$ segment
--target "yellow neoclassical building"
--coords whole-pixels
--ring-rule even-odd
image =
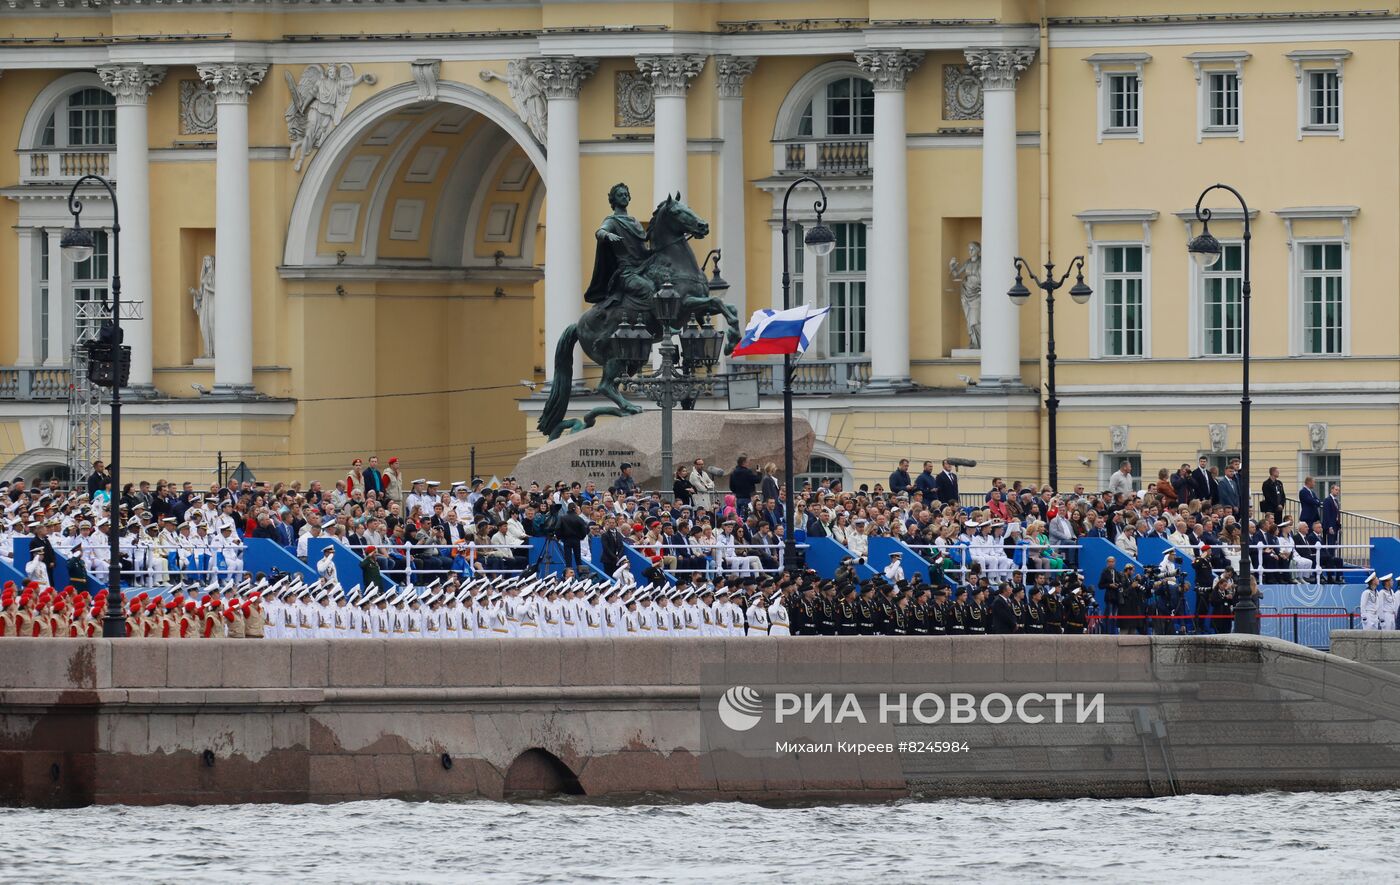
[[[1220,462],[1239,449],[1241,210],[1218,192],[1210,198],[1224,260],[1202,271],[1187,256],[1197,194],[1216,180],[1247,196],[1253,235],[1254,477],[1276,464],[1291,490],[1307,474],[1348,481],[1347,508],[1395,516],[1400,435],[1400,249],[1400,15],[1315,0],[1108,3],[1101,0],[826,0],[751,2],[535,0],[10,0],[0,17],[0,475],[32,475],[63,464],[84,430],[68,405],[72,344],[90,328],[119,257],[133,358],[123,478],[213,479],[217,452],[267,478],[339,476],[355,454],[397,455],[410,473],[461,479],[474,452],[478,474],[503,473],[543,439],[533,430],[542,400],[523,385],[548,381],[554,341],[579,316],[609,186],[627,181],[638,217],[676,191],[709,222],[739,315],[780,303],[782,193],[803,173],[823,181],[838,246],[828,259],[790,245],[794,298],[832,308],[824,335],[802,361],[798,405],[818,434],[811,471],[881,482],[898,459],[959,455],[980,462],[964,472],[964,491],[995,477],[1045,479],[1044,302],[1011,303],[1012,259],[1086,258],[1089,303],[1057,299],[1060,485],[1098,487],[1122,458],[1154,471],[1204,454]],[[71,183],[93,171],[116,181],[121,247],[100,235],[93,259],[69,265],[58,250]],[[110,229],[113,209],[103,190],[86,194],[83,224]],[[792,201],[793,245],[814,220],[809,188]],[[779,408],[768,365],[762,408]]]

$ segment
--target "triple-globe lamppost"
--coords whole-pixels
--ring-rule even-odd
[[[612,337],[626,363],[625,374],[634,376],[625,382],[627,388],[658,403],[661,411],[661,494],[666,501],[673,500],[673,491],[669,485],[673,477],[673,410],[676,405],[689,403],[709,392],[714,384],[710,374],[719,361],[725,333],[695,319],[684,329],[676,327],[682,312],[683,298],[668,280],[657,291],[654,302],[656,319],[661,323],[660,346],[661,364],[657,371],[647,375],[635,375],[649,359],[653,341],[642,317],[630,324],[625,318]],[[713,274],[706,285],[712,295],[721,298],[730,285],[720,276],[720,250],[716,249],[708,254],[701,266],[702,274],[713,258]],[[673,340],[673,336],[680,341],[679,348]]]
[[[103,638],[118,638],[126,635],[123,598],[121,590],[120,517],[119,503],[122,387],[129,382],[130,348],[122,344],[123,334],[121,329],[120,230],[116,192],[111,182],[101,176],[89,174],[77,179],[70,192],[67,203],[75,224],[62,233],[60,247],[65,259],[75,264],[92,259],[96,249],[94,230],[82,228],[80,217],[83,207],[77,191],[86,183],[95,183],[106,189],[112,204],[111,247],[110,252],[112,264],[110,296],[104,305],[110,316],[103,321],[95,339],[87,343],[89,381],[94,385],[111,388],[111,450],[110,454],[111,488],[108,504],[108,524],[109,540],[108,603],[103,622]]]
[[[1054,293],[1065,283],[1071,272],[1078,268],[1076,282],[1070,289],[1070,296],[1077,304],[1085,304],[1092,296],[1092,290],[1084,283],[1084,256],[1077,256],[1071,260],[1064,273],[1057,279],[1054,274],[1055,265],[1048,259],[1044,266],[1044,278],[1039,277],[1024,259],[1018,256],[1013,261],[1017,277],[1007,296],[1019,307],[1025,305],[1030,297],[1030,290],[1023,284],[1022,271],[1045,293],[1047,312],[1047,396],[1049,481],[1051,487],[1059,494],[1057,435],[1057,416],[1059,401],[1056,394],[1056,350],[1054,330]]]

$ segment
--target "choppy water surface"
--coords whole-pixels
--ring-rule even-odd
[[[124,807],[53,811],[0,809],[0,830],[8,847],[0,856],[0,877],[6,882],[458,882],[562,882],[632,880],[718,883],[875,881],[898,882],[956,881],[1274,882],[1396,881],[1400,876],[1400,791],[1119,800],[1023,801],[955,800],[774,809],[734,803],[613,806],[559,802],[515,804],[483,802],[421,804],[379,800],[328,806]]]

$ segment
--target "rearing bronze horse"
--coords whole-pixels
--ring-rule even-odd
[[[600,416],[622,416],[640,413],[642,409],[627,399],[616,386],[629,367],[614,350],[612,337],[623,321],[644,324],[654,344],[664,336],[652,299],[642,301],[618,289],[615,273],[608,296],[588,309],[577,323],[567,327],[557,343],[552,385],[537,426],[540,432],[555,440],[566,431],[592,427]],[[733,306],[710,294],[706,280],[687,241],[707,237],[710,227],[682,202],[679,194],[667,197],[654,211],[646,236],[652,250],[635,270],[651,284],[653,291],[669,281],[682,299],[680,316],[672,329],[684,327],[692,317],[704,322],[713,315],[723,315],[727,325],[724,353],[730,354],[741,338],[738,316]],[[573,347],[580,343],[585,354],[602,367],[602,377],[595,391],[615,404],[594,408],[581,419],[565,419],[570,401],[572,378]]]

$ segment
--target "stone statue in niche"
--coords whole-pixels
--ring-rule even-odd
[[[193,306],[198,318],[202,344],[200,359],[212,359],[215,355],[215,259],[213,255],[205,255],[202,260],[201,270],[198,285],[189,289],[193,302]]]
[[[960,284],[960,299],[968,331],[969,348],[976,350],[981,348],[981,320],[980,316],[981,288],[981,271],[980,242],[974,240],[968,244],[968,258],[960,263],[955,257],[949,260],[949,271],[953,282]]]

